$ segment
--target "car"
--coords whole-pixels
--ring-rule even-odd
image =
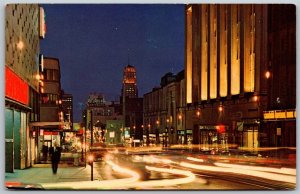
[[[97,161],[102,160],[107,153],[108,152],[106,148],[102,147],[90,147],[88,154],[88,155],[92,155],[94,157],[94,161]]]

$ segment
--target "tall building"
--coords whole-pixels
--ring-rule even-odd
[[[125,97],[133,98],[137,98],[138,96],[137,82],[136,75],[136,70],[134,66],[128,65],[124,68],[123,75],[123,84],[121,92],[122,96],[125,95]]]
[[[123,72],[123,81],[120,100],[122,107],[123,120],[126,130],[129,130],[130,138],[135,139],[137,139],[134,141],[141,141],[142,139],[142,135],[143,131],[141,125],[142,127],[143,119],[143,98],[139,98],[138,96],[138,92],[136,75],[136,71],[135,67],[128,64],[124,69]]]
[[[144,108],[143,114],[144,142],[149,142],[146,144],[161,144],[165,146],[172,144],[179,144],[190,143],[191,135],[190,130],[186,130],[186,125],[185,104],[184,97],[185,99],[184,71],[182,71],[177,74],[168,73],[164,75],[161,79],[160,87],[153,88],[151,92],[144,94],[143,108]]]
[[[72,94],[68,94],[63,91],[62,92],[62,109],[64,117],[64,122],[70,123],[68,124],[70,125],[66,126],[66,129],[68,129],[72,130],[73,128],[73,96]]]
[[[38,156],[35,154],[37,151],[37,135],[38,127],[30,127],[31,122],[39,121],[39,76],[41,61],[39,60],[40,56],[40,39],[45,37],[45,29],[44,12],[43,8],[36,4],[6,4],[5,31],[6,48],[5,53],[5,172],[14,172],[14,169],[23,169],[32,165]]]
[[[41,125],[39,135],[39,150],[43,150],[42,149],[43,144],[49,148],[49,147],[53,146],[54,142],[57,142],[60,146],[61,139],[61,135],[60,133],[63,127],[60,123],[64,121],[63,117],[64,117],[62,109],[61,83],[60,64],[59,59],[50,57],[44,57],[44,65],[42,75],[43,80],[43,84],[41,87],[41,98],[40,113],[40,117]]]
[[[240,146],[257,148],[263,146],[295,146],[296,123],[295,119],[296,97],[295,77],[296,59],[295,45],[296,37],[296,14],[294,5],[274,5],[250,4],[234,5],[203,4],[199,5],[186,5],[186,60],[185,64],[186,74],[186,94],[187,112],[192,123],[193,143],[208,145],[217,143],[221,144],[234,143]]]

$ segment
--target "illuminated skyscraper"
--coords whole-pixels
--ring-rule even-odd
[[[136,75],[136,71],[135,67],[128,64],[124,69],[123,72],[123,80],[120,100],[122,107],[122,113],[123,117],[124,127],[129,128],[130,128],[130,136],[134,138],[135,139],[142,139],[142,130],[141,126],[143,121],[143,98],[139,98],[138,95],[137,80]]]
[[[137,82],[136,75],[136,70],[134,66],[128,65],[124,68],[123,75],[123,84],[121,93],[123,97],[124,94],[125,96],[126,97],[133,98],[137,98],[138,96]]]

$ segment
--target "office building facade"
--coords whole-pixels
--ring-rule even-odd
[[[202,145],[206,147],[215,144],[224,145],[235,144],[239,146],[256,148],[263,146],[291,146],[295,145],[294,135],[296,130],[295,121],[296,96],[295,77],[296,58],[295,51],[295,7],[291,5],[278,5],[244,4],[240,5],[200,4],[198,5],[186,5],[186,55],[185,59],[186,79],[186,99],[187,107],[192,114],[193,130],[193,143]],[[272,117],[268,121],[266,117],[267,111],[273,111],[274,115],[281,113],[281,117]],[[287,130],[283,123],[290,123]],[[277,127],[280,132],[276,134]],[[278,14],[284,16],[278,18]],[[282,88],[277,90],[277,86]]]

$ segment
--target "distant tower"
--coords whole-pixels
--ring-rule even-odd
[[[122,96],[130,98],[137,98],[138,96],[137,82],[136,77],[136,70],[134,66],[128,65],[124,68],[123,75],[123,81],[122,90],[121,92]]]

